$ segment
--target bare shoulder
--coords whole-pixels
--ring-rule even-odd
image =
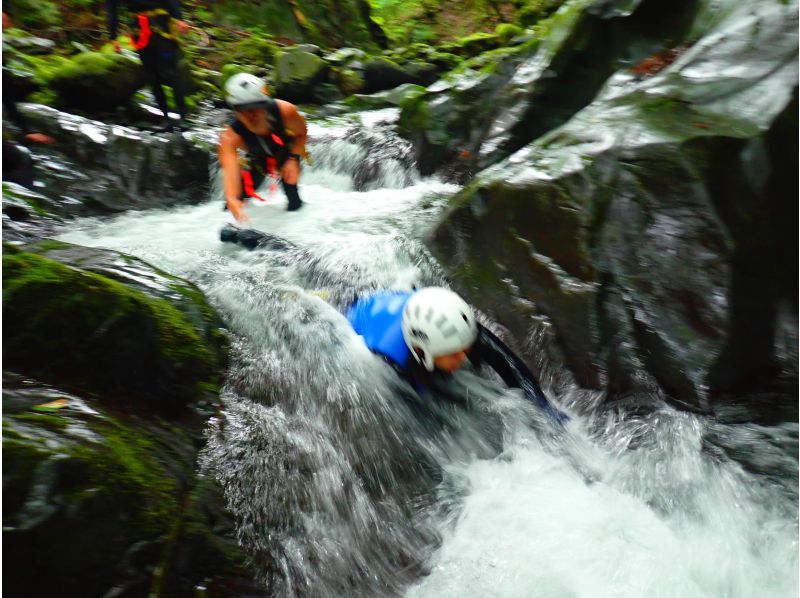
[[[233,129],[229,124],[222,131],[220,135],[219,142],[220,146],[236,148],[243,146],[243,138],[237,133]]]
[[[302,117],[298,111],[297,106],[289,102],[284,100],[276,99],[275,101],[283,118],[293,118]]]

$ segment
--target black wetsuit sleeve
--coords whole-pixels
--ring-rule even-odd
[[[508,387],[521,389],[529,399],[544,409],[558,413],[552,406],[546,397],[533,373],[519,357],[497,337],[486,328],[479,324],[479,335],[469,354],[470,361],[477,367],[486,365],[495,371]]]
[[[512,353],[510,349],[485,327],[478,324],[479,332],[478,337],[469,354],[470,361],[477,367],[486,365],[496,372],[507,386],[511,388],[521,388],[521,377],[533,378],[533,375],[524,363]]]
[[[119,2],[118,0],[106,0],[107,21],[107,25],[110,39],[114,39],[117,37],[119,20],[118,14]]]

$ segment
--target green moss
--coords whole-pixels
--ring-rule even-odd
[[[143,530],[147,532],[157,532],[167,527],[169,520],[179,514],[177,485],[156,454],[156,448],[152,440],[140,430],[135,432],[112,420],[92,426],[92,430],[104,438],[102,445],[76,445],[72,451],[73,456],[91,464],[91,482],[103,491],[111,495],[124,494],[133,500],[145,502],[136,504]]]
[[[503,44],[507,44],[511,39],[522,34],[525,31],[520,27],[516,25],[507,23],[497,25],[495,29],[495,35],[501,40]]]
[[[179,489],[176,480],[164,464],[163,449],[141,428],[133,429],[115,420],[93,418],[83,422],[95,436],[95,440],[64,434],[66,428],[76,416],[25,413],[4,416],[3,433],[4,473],[15,477],[14,485],[19,496],[15,502],[18,507],[27,492],[27,480],[39,464],[56,455],[62,460],[68,459],[81,464],[82,475],[72,477],[72,486],[63,488],[65,503],[78,504],[98,491],[119,503],[119,509],[135,519],[129,523],[140,532],[153,535],[160,534],[179,513]]]
[[[421,92],[409,94],[400,104],[401,112],[397,127],[404,132],[415,132],[427,130],[431,117],[431,111],[426,98],[424,88]]]
[[[515,20],[523,26],[527,27],[535,25],[539,22],[551,16],[559,7],[565,3],[565,0],[526,0],[525,4],[516,14]]]
[[[270,36],[259,32],[242,39],[229,47],[229,56],[231,60],[245,64],[252,64],[257,66],[272,65],[278,50],[279,46],[272,40]]]
[[[174,392],[185,400],[198,391],[197,385],[214,375],[216,360],[186,316],[164,299],[149,297],[107,277],[70,267],[33,254],[6,250],[3,256],[3,294],[5,314],[13,323],[6,328],[5,344],[14,362],[33,371],[60,375],[69,380],[98,385],[97,390],[129,386],[145,389],[160,383],[189,385]],[[134,378],[139,375],[154,376],[152,380]]]
[[[481,32],[462,38],[457,41],[457,45],[461,47],[462,53],[469,55],[475,55],[496,48],[503,42],[496,34],[485,33]]]
[[[4,200],[10,203],[14,201],[18,201],[23,203],[29,207],[33,211],[40,216],[46,216],[50,214],[47,211],[39,202],[36,198],[31,195],[26,193],[20,194],[11,189],[7,184],[3,183],[2,187]]]
[[[357,93],[363,89],[364,83],[364,79],[356,72],[350,69],[345,69],[337,70],[336,75],[339,88],[344,95],[347,96]]]
[[[67,425],[67,420],[59,415],[54,414],[36,413],[24,413],[13,416],[16,420],[29,423],[37,426],[41,426],[53,431],[63,431]]]

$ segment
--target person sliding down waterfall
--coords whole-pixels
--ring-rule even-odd
[[[437,381],[459,370],[468,359],[476,368],[485,364],[495,371],[508,387],[521,389],[529,399],[559,423],[567,421],[568,417],[553,406],[543,393],[535,377],[526,364],[486,328],[477,322],[472,309],[459,295],[445,288],[429,287],[411,292],[395,291],[379,291],[357,299],[346,313],[347,319],[371,351],[381,356],[421,395],[437,387]]]
[[[298,192],[301,157],[306,156],[307,129],[305,120],[294,104],[269,97],[263,81],[251,74],[240,73],[231,77],[225,84],[226,100],[237,116],[221,133],[218,149],[219,158],[223,173],[223,189],[227,206],[238,222],[246,222],[248,218],[244,210],[244,199],[250,197],[266,201],[255,191],[268,175],[272,179],[280,175],[283,189],[288,199],[288,211],[298,210],[303,204]],[[246,150],[249,165],[247,169],[241,168],[237,149]]]

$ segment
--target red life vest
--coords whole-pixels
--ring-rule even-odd
[[[248,170],[241,170],[244,188],[247,195],[263,202],[268,201],[264,198],[256,193],[251,172]],[[267,174],[270,178],[270,193],[273,193],[276,189],[274,178],[277,168],[277,159],[273,156],[266,156],[266,170]],[[282,139],[274,133],[271,134],[272,139],[277,145],[281,146],[285,145]]]

